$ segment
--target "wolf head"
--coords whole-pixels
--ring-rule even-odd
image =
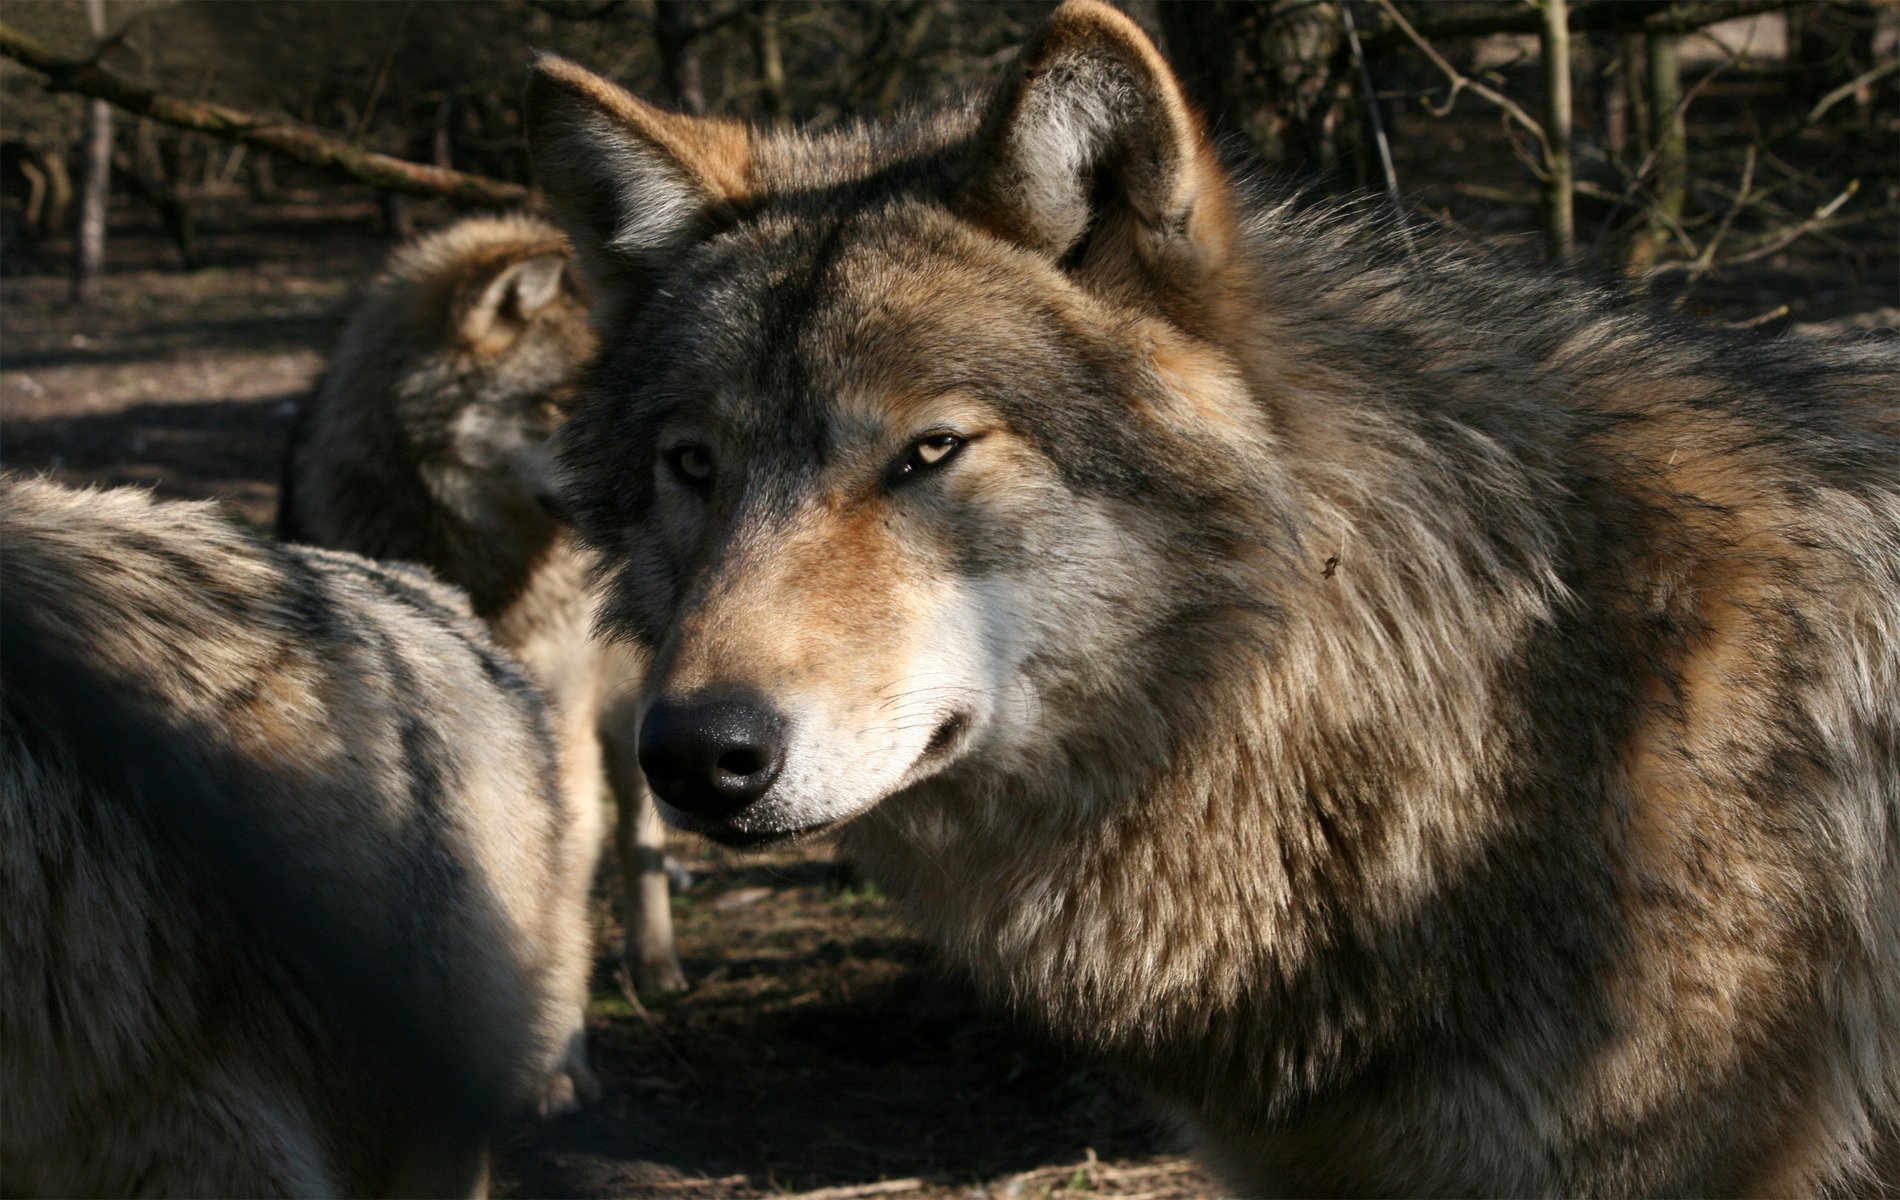
[[[849,820],[933,778],[962,773],[1089,770],[1090,757],[1128,750],[1089,741],[1103,706],[1139,705],[1157,678],[1206,666],[1181,657],[1187,626],[1241,602],[1231,577],[1271,485],[1243,445],[1272,442],[1229,345],[1244,296],[1232,186],[1164,60],[1132,20],[1094,0],[1074,0],[1058,9],[993,97],[947,111],[815,136],[769,134],[730,122],[664,113],[566,61],[543,58],[530,82],[529,113],[537,170],[590,278],[603,350],[582,403],[561,435],[571,509],[610,570],[606,621],[655,647],[641,738],[642,764],[675,823],[736,843],[771,840]]]
[[[382,358],[367,369],[387,372],[395,355],[405,355],[394,384],[393,413],[438,498],[461,511],[487,511],[523,495],[548,504],[557,493],[544,443],[566,413],[573,378],[594,347],[569,246],[556,228],[523,216],[468,219],[402,249],[393,258],[378,295],[365,305],[365,317],[379,327],[345,343],[366,345]]]

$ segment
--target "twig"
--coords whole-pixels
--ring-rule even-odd
[[[586,0],[526,0],[530,6],[558,19],[576,21],[596,21],[612,15],[624,5],[625,0],[600,0],[593,2]]]
[[[852,1198],[884,1195],[897,1192],[920,1190],[927,1185],[921,1177],[910,1177],[866,1184],[837,1186],[783,1194],[783,1200],[852,1200]]]
[[[1804,119],[1803,124],[1808,125],[1815,123],[1831,108],[1859,90],[1900,69],[1900,57],[1879,65],[1831,91],[1819,101]]]
[[[623,965],[615,971],[615,979],[622,996],[645,1025],[656,1041],[695,1083],[703,1083],[703,1077],[673,1044],[641,1001],[626,970]]]
[[[1652,138],[1652,145],[1633,173],[1628,174],[1625,188],[1600,223],[1591,247],[1591,257],[1598,260],[1616,217],[1642,189],[1644,181],[1656,160],[1660,143]],[[1746,55],[1752,46],[1752,38],[1742,49],[1714,67],[1683,94],[1669,118],[1671,122],[1683,119],[1689,107],[1716,78]],[[1620,172],[1627,171],[1617,159],[1611,159]]]
[[[1452,91],[1442,108],[1434,108],[1427,102],[1428,110],[1438,117],[1447,116],[1459,92],[1467,88],[1504,111],[1506,115],[1533,135],[1544,152],[1548,153],[1548,142],[1543,128],[1516,103],[1488,86],[1464,75],[1454,67],[1424,38],[1420,35],[1389,0],[1377,0],[1382,8],[1412,42],[1452,83]]]
[[[1680,307],[1686,300],[1693,287],[1713,266],[1718,248],[1737,214],[1748,204],[1757,158],[1756,148],[1751,144],[1746,149],[1743,171],[1734,200],[1725,211],[1717,228],[1687,274],[1682,290],[1674,302],[1674,307]]]
[[[421,164],[353,147],[343,139],[282,119],[259,116],[219,104],[185,100],[136,85],[94,63],[63,58],[23,32],[0,21],[0,53],[47,77],[50,89],[102,99],[126,111],[181,128],[257,147],[388,190],[439,198],[458,205],[505,208],[521,205],[529,199],[530,191],[522,185],[458,171]]]
[[[1342,0],[1339,7],[1350,48],[1359,72],[1365,96],[1366,111],[1373,130],[1388,194],[1392,205],[1397,226],[1409,257],[1416,259],[1416,252],[1408,225],[1406,212],[1401,198],[1395,169],[1375,87],[1358,36],[1349,0]]]
[[[1572,33],[1609,32],[1688,33],[1729,20],[1793,8],[1805,0],[1707,0],[1701,3],[1670,3],[1666,0],[1602,0],[1578,6],[1569,15],[1567,26]],[[1482,15],[1419,21],[1417,29],[1425,38],[1458,39],[1503,34],[1534,34],[1540,31],[1539,15],[1533,11],[1499,3],[1485,6]],[[1390,28],[1367,31],[1366,41],[1373,44],[1396,40]]]
[[[1790,305],[1784,303],[1766,312],[1744,320],[1723,323],[1723,328],[1733,330],[1744,330],[1756,328],[1779,319],[1791,312]]]
[[[360,146],[367,132],[385,86],[389,73],[415,10],[417,0],[409,0],[398,19],[397,25],[378,67],[361,115],[348,140],[352,146]]]
[[[1778,252],[1802,237],[1830,226],[1831,219],[1841,206],[1859,190],[1859,179],[1853,179],[1843,191],[1800,223],[1741,253],[1715,264],[1715,268],[1726,268],[1750,263]],[[1653,268],[1650,273],[1656,275],[1693,269],[1694,264],[1674,263],[1662,263]],[[1876,214],[1863,213],[1831,224],[1852,224]]]

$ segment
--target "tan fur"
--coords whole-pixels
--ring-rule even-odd
[[[474,593],[478,613],[555,702],[567,796],[576,822],[599,829],[603,767],[611,780],[619,814],[615,836],[624,881],[625,963],[639,987],[674,990],[685,985],[673,942],[660,835],[631,747],[633,714],[620,701],[636,689],[643,662],[635,650],[594,640],[588,554],[572,543],[543,503],[554,487],[541,445],[555,426],[595,342],[567,264],[569,246],[557,229],[528,217],[470,218],[401,248],[365,296],[333,355],[331,369],[293,438],[285,480],[288,537],[379,557],[417,561]],[[493,296],[522,264],[549,259],[560,264],[560,287],[531,293],[540,306],[524,314],[521,300]]]
[[[553,795],[554,752],[540,698],[488,641],[460,595],[425,576],[338,554],[266,545],[240,532],[210,505],[161,504],[133,490],[85,492],[0,476],[0,548],[9,649],[69,665],[55,677],[16,656],[0,664],[0,897],[8,914],[0,926],[0,1191],[8,1195],[454,1195],[485,1191],[483,1160],[493,1121],[525,1102],[582,1035],[573,995],[586,984],[586,876],[575,879],[577,830]],[[114,719],[96,700],[62,701],[66,687],[102,688],[150,731],[145,757],[125,744],[75,745],[91,722]]]

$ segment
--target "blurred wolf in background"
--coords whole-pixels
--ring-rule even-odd
[[[599,829],[603,757],[617,806],[616,843],[625,886],[625,961],[638,987],[671,990],[685,986],[674,946],[660,823],[637,768],[633,708],[642,664],[635,650],[593,640],[589,560],[547,508],[553,489],[543,443],[564,416],[574,382],[595,346],[562,233],[530,217],[469,218],[398,250],[351,316],[316,399],[301,413],[286,457],[279,536],[378,558],[418,562],[469,591],[476,611],[555,702],[568,799],[577,820]]]
[[[995,95],[939,114],[797,136],[663,113],[566,61],[542,59],[528,93],[536,171],[576,244],[607,335],[586,393],[560,434],[577,524],[612,563],[608,618],[651,645],[640,758],[670,820],[738,845],[829,829],[987,989],[1146,1086],[1245,1194],[1790,1194],[1894,1188],[1900,1030],[1900,358],[1878,347],[1742,338],[1668,323],[1569,280],[1404,248],[1350,218],[1257,201],[1224,170],[1168,66],[1133,22],[1100,2],[1058,8]]]
[[[467,610],[465,598],[423,574],[328,551],[269,545],[241,532],[209,505],[159,503],[132,489],[86,492],[0,475],[0,1017],[0,1195],[467,1195],[486,1191],[485,1145],[500,1121],[577,1067],[591,932],[575,822],[559,794],[558,761],[543,699]]]

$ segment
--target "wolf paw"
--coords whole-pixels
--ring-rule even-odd
[[[669,952],[649,956],[635,947],[627,947],[623,953],[623,963],[638,992],[680,992],[688,990],[690,986],[677,956]]]
[[[547,1076],[537,1099],[536,1112],[543,1119],[577,1110],[601,1096],[601,1085],[587,1062],[583,1035],[576,1032],[562,1060]]]

